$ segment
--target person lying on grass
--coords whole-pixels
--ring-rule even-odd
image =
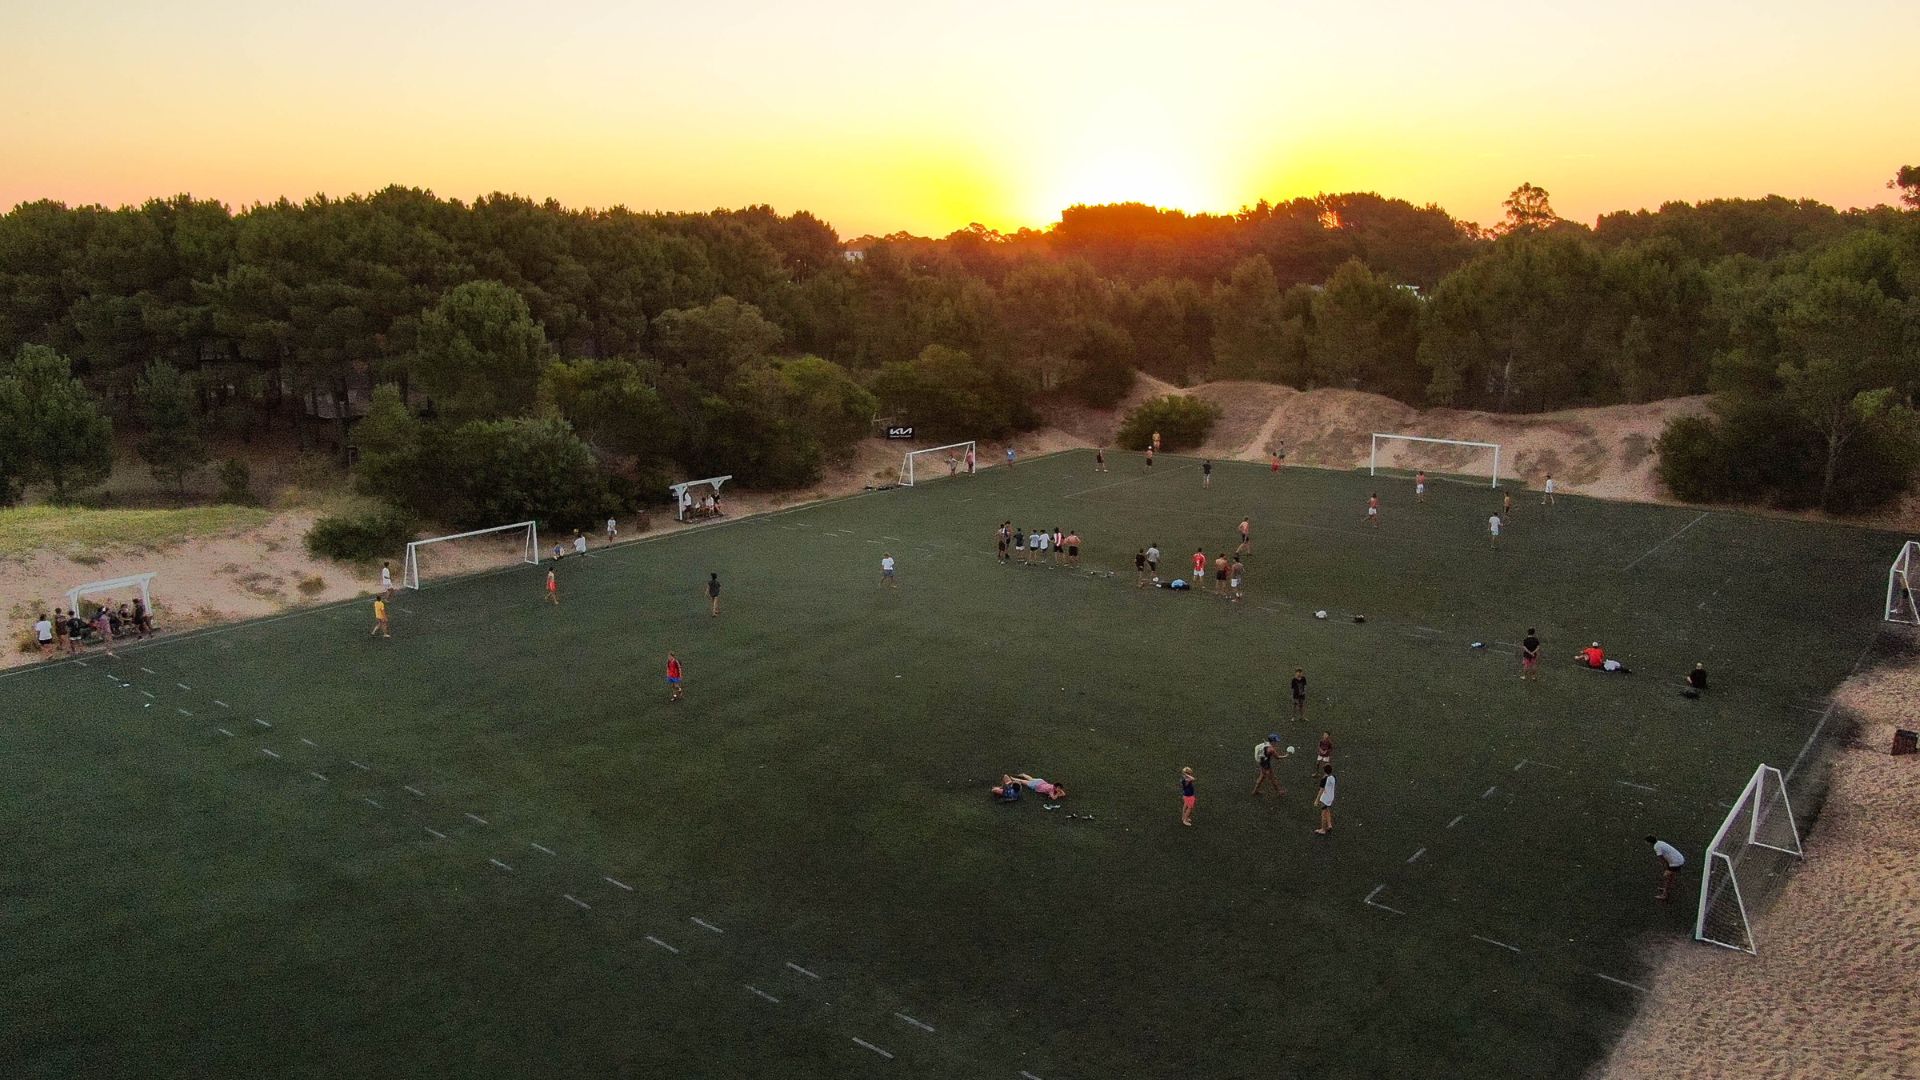
[[[1049,798],[1057,801],[1066,797],[1066,789],[1062,786],[1022,773],[1024,774],[1003,774],[1001,784],[992,788],[992,794],[997,798],[1005,798],[1005,791],[1010,786],[1019,786],[1027,788],[1044,798]]]

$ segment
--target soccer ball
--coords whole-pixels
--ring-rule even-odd
[[[1314,617],[1317,619],[1327,619],[1327,612],[1324,610],[1319,610],[1314,613]]]
[[[1286,753],[1290,755],[1295,752],[1295,747],[1290,745],[1286,749]]]

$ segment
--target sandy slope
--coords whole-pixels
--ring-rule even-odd
[[[1920,756],[1891,757],[1888,752],[1894,727],[1920,728],[1920,661],[1909,661],[1851,678],[1836,694],[1842,707],[1863,718],[1859,736],[1836,760],[1830,798],[1805,845],[1805,861],[1756,923],[1757,957],[1679,940],[1663,947],[1647,1004],[1597,1075],[1608,1080],[1650,1080],[1667,1077],[1731,1078],[1920,1077],[1920,858]]]

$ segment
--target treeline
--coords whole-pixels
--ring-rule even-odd
[[[1051,229],[1003,235],[975,226],[935,240],[901,235],[844,242],[818,218],[760,207],[692,215],[580,210],[495,194],[468,204],[401,187],[358,198],[274,202],[240,211],[184,197],[115,210],[29,202],[0,217],[0,358],[33,344],[64,360],[109,417],[243,440],[271,424],[292,425],[304,443],[361,448],[363,480],[403,505],[452,520],[496,513],[483,484],[403,490],[405,476],[440,477],[469,460],[509,462],[530,454],[596,481],[574,485],[580,521],[595,507],[651,496],[666,473],[730,472],[757,486],[802,485],[888,415],[936,436],[995,438],[1032,425],[1050,395],[1109,406],[1129,392],[1137,368],[1174,382],[1238,377],[1378,391],[1412,403],[1526,411],[1629,402],[1718,389],[1724,420],[1687,436],[1695,463],[1669,479],[1695,497],[1763,497],[1833,506],[1862,448],[1893,442],[1920,363],[1920,215],[1891,208],[1842,212],[1808,200],[1722,200],[1604,216],[1591,228],[1558,218],[1544,191],[1524,184],[1489,229],[1376,194],[1344,194],[1255,206],[1231,215],[1192,215],[1129,204],[1070,208]],[[1872,425],[1818,424],[1786,405],[1813,360],[1840,366],[1829,385],[1883,394]],[[1755,476],[1740,447],[1754,401],[1772,402],[1768,431],[1799,430],[1806,468]],[[191,400],[185,421],[151,407],[154,383]]]

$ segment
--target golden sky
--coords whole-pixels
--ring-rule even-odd
[[[1901,164],[1920,163],[1920,112],[1911,103],[1920,47],[1920,2],[1837,0],[1815,7],[1772,0],[1546,5],[1515,0],[1159,3],[884,3],[866,0],[678,3],[349,0],[300,5],[218,0],[40,3],[0,0],[0,30],[13,44],[0,74],[0,208],[35,198],[116,204],[184,192],[233,203],[410,185],[465,200],[497,189],[582,206],[699,210],[756,203],[816,212],[846,236],[903,229],[936,236],[975,221],[1000,229],[1047,225],[1070,203],[1133,200],[1211,212],[1324,191],[1373,190],[1490,223],[1506,193],[1525,180],[1547,188],[1562,215],[1589,222],[1602,211],[1721,196],[1803,195],[1845,207],[1887,202],[1886,181]]]

